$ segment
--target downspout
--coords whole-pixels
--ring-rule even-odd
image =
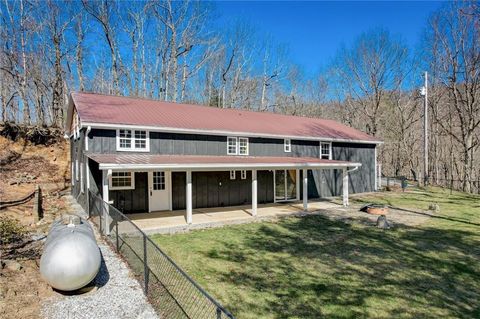
[[[352,169],[346,171],[346,173],[354,172],[354,171],[358,170],[359,166],[357,166]]]
[[[343,187],[342,194],[343,200],[342,198],[343,206],[345,207],[349,206],[348,193],[348,187],[349,189],[348,180],[349,173],[353,172],[357,170],[359,166],[357,166],[349,170],[345,169],[343,169],[342,177],[343,183]]]
[[[89,150],[88,143],[88,134],[89,134],[91,130],[91,126],[88,126],[85,132],[85,151],[88,151]]]

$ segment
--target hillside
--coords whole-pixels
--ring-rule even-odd
[[[43,246],[43,240],[53,219],[66,211],[65,195],[69,193],[70,178],[69,161],[69,149],[67,141],[57,137],[47,143],[35,143],[22,138],[11,139],[0,135],[0,202],[18,200],[33,192],[36,185],[40,185],[42,192],[44,219],[36,223],[33,211],[33,198],[23,204],[0,209],[0,265],[0,304],[6,305],[0,308],[0,318],[39,318],[42,301],[55,294],[49,286],[41,279],[38,265]]]

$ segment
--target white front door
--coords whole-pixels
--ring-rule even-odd
[[[155,211],[168,210],[170,209],[170,182],[171,172],[159,171],[148,172],[149,180],[149,212]]]

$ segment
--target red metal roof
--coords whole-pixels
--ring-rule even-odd
[[[100,169],[143,168],[153,168],[158,167],[175,169],[196,168],[262,168],[285,167],[313,167],[321,168],[348,167],[360,166],[362,164],[344,161],[326,160],[317,158],[301,157],[275,157],[237,156],[207,156],[185,155],[157,155],[132,153],[133,154],[88,154],[88,157],[100,164]]]
[[[167,129],[188,130],[199,130],[208,133],[216,132],[221,133],[242,133],[261,136],[296,137],[306,137],[324,139],[371,142],[379,142],[379,140],[365,133],[332,120],[285,115],[268,112],[258,112],[235,109],[223,109],[219,108],[134,98],[87,93],[71,93],[72,99],[82,122],[83,123],[118,124],[142,126],[149,126]]]

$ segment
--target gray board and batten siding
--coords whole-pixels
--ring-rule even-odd
[[[241,179],[240,171],[236,173],[235,179],[230,179],[230,173],[225,171],[217,171],[213,172],[192,172],[192,207],[197,208],[234,206],[251,204],[251,171],[246,171],[246,179]],[[257,172],[258,183],[257,194],[257,200],[259,204],[274,202],[273,183],[273,171],[266,171],[262,170]],[[172,193],[176,195],[172,199],[172,210],[185,209],[186,203],[186,190],[185,186],[186,180],[186,172],[172,172]]]
[[[193,208],[240,205],[251,203],[251,172],[247,173],[247,179],[238,182],[230,180],[228,172],[193,172],[192,176]],[[156,132],[149,132],[150,138],[150,154],[181,155],[208,155],[212,156],[227,155],[227,136],[202,135]],[[374,190],[375,176],[375,144],[332,142],[332,159],[356,162],[363,164],[358,170],[349,174],[349,193],[369,192]],[[313,157],[318,158],[320,150],[319,141],[301,140],[291,140],[291,152],[284,152],[284,139],[254,138],[249,138],[249,156],[268,156]],[[325,197],[338,196],[342,194],[342,170],[323,169],[325,170],[308,170],[309,179],[308,196],[313,199]],[[142,186],[147,177],[135,174],[135,190],[109,191],[109,197],[117,205],[122,205],[122,209],[127,212],[142,211],[148,211],[148,197],[147,186]],[[100,129],[92,129],[88,135],[89,153],[124,154],[131,152],[116,151],[116,130]],[[172,172],[172,209],[185,209],[185,173],[179,172]],[[258,202],[262,203],[273,202],[273,171],[259,171]],[[101,173],[96,162],[90,160],[90,187],[101,194]],[[81,158],[84,148],[84,134],[85,130],[81,130],[80,138],[72,142],[72,158]],[[236,179],[240,179],[239,171]],[[137,176],[139,185],[137,190]],[[134,200],[140,202],[134,204]],[[74,195],[79,193],[78,189]]]
[[[214,156],[227,155],[227,136],[206,135],[154,132],[150,132],[150,154],[179,155],[209,155]],[[249,156],[280,156],[303,157],[319,157],[319,141],[291,140],[292,150],[290,153],[284,152],[284,139],[253,138],[249,138]],[[125,151],[117,151],[116,146],[116,130],[96,129],[92,129],[88,136],[89,140],[89,149],[90,153],[111,154],[117,153],[125,154]]]

